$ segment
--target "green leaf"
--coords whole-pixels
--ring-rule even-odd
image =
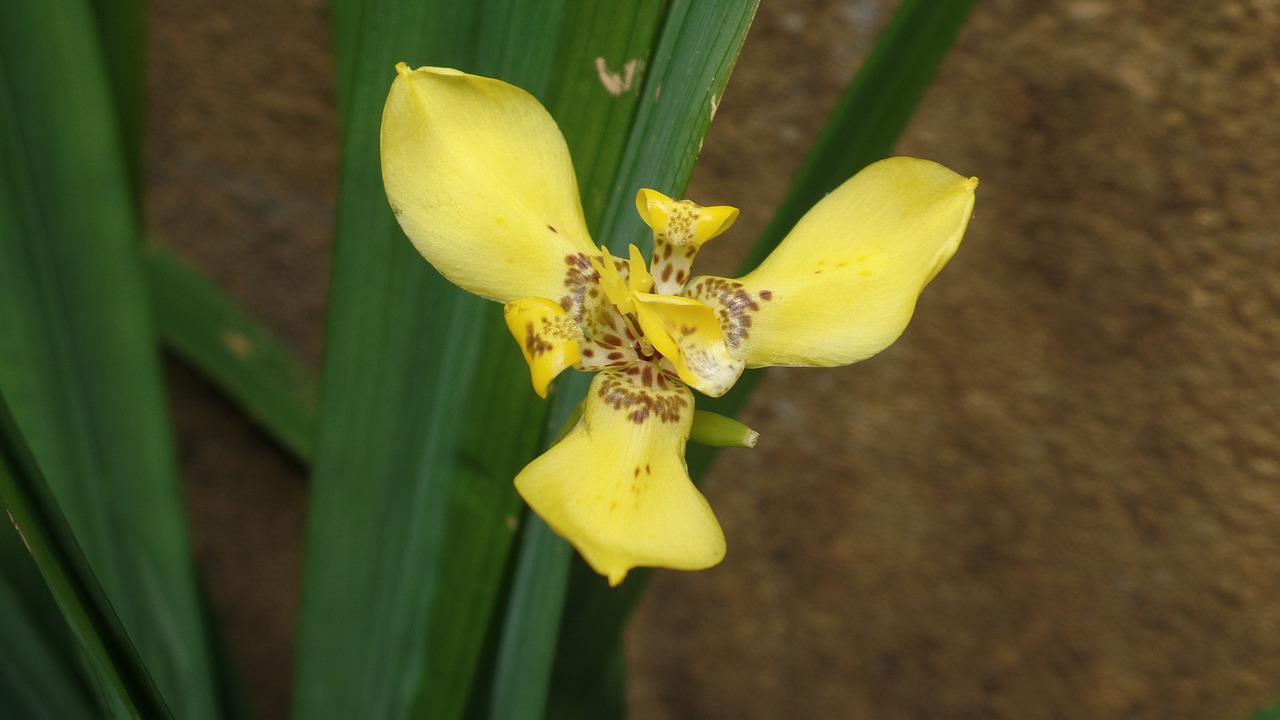
[[[438,277],[418,255],[396,225],[382,190],[377,142],[381,110],[397,61],[461,67],[518,82],[545,75],[554,58],[558,11],[554,4],[407,2],[360,6],[336,3],[334,17],[359,18],[358,24],[335,27],[338,56],[353,65],[338,69],[344,136],[344,175],[341,189],[311,510],[295,686],[295,712],[298,717],[402,717],[414,712],[445,718],[462,711],[516,524],[519,502],[510,483],[513,470],[535,450],[546,410],[529,388],[527,372],[501,322],[499,307],[466,295]]]
[[[120,141],[136,203],[135,209],[141,213],[141,197],[146,107],[146,64],[147,30],[145,0],[92,0],[92,8],[98,30],[116,116]]]
[[[743,266],[749,270],[765,257],[803,213],[825,194],[867,164],[888,156],[972,7],[974,0],[940,3],[925,0],[905,0],[876,43],[864,65],[847,88],[810,151],[782,205]],[[567,621],[561,631],[561,649],[555,673],[553,706],[568,705],[559,698],[585,691],[601,682],[597,670],[620,640],[622,629],[647,580],[648,573],[634,572],[619,589],[605,589],[583,564],[574,565]],[[730,393],[721,398],[698,398],[699,408],[732,417],[740,412],[762,373],[746,373]],[[695,480],[704,476],[719,451],[715,447],[691,446],[686,453],[690,471]]]
[[[889,155],[957,35],[976,0],[937,3],[926,0],[905,0],[883,31],[865,62],[846,89],[814,142],[777,212],[743,263],[744,271],[754,268],[775,247],[803,214],[827,193],[867,165]],[[733,417],[740,412],[764,373],[747,373],[727,395],[705,401],[702,408]],[[693,477],[703,477],[719,452],[713,448],[692,448],[687,458]]]
[[[137,249],[136,216],[94,23],[86,4],[75,0],[53,0],[44,3],[0,3],[0,385],[96,575],[167,699],[183,718],[209,718],[216,714],[208,659],[154,335]],[[104,677],[117,670],[93,666]]]
[[[348,716],[354,712],[394,717],[404,713],[404,700],[418,687],[413,711],[420,716],[447,717],[459,711],[502,572],[519,503],[509,481],[537,448],[546,411],[527,388],[527,373],[498,320],[496,307],[464,296],[435,276],[394,226],[382,192],[376,150],[377,122],[395,61],[454,66],[512,81],[541,97],[563,127],[579,169],[604,166],[609,174],[588,186],[602,198],[610,198],[612,171],[622,154],[639,88],[640,62],[634,90],[610,94],[602,83],[597,57],[610,69],[646,57],[653,33],[635,20],[659,17],[657,3],[607,7],[606,3],[535,4],[496,1],[463,8],[451,3],[335,7],[335,18],[361,18],[357,26],[338,27],[334,46],[355,68],[338,69],[346,154],[335,265],[303,606],[296,696],[299,717]],[[607,11],[615,14],[611,34],[594,31]],[[477,456],[489,460],[480,473],[473,466]]]
[[[601,221],[607,204],[613,201],[613,182],[625,151],[644,80],[653,61],[653,49],[663,18],[663,4],[650,0],[571,0],[566,3],[562,38],[552,77],[552,88],[545,99],[549,111],[555,117],[571,149],[589,230],[598,241],[609,240],[601,232]],[[606,88],[605,79],[615,84]]]
[[[130,717],[165,718],[169,712],[138,657],[129,639],[97,582],[13,417],[4,396],[0,392],[0,492],[9,516],[44,576],[50,590],[98,675],[108,703]],[[75,704],[77,698],[40,697],[51,691],[57,675],[47,677],[41,696],[20,698],[34,708],[50,709],[65,702]],[[53,658],[37,652],[35,637],[20,638],[31,660],[47,665],[52,670]],[[16,612],[16,598],[11,595],[0,596]]]
[[[698,152],[754,14],[756,3],[725,0],[672,2],[663,21],[625,146],[611,184],[596,239],[619,253],[632,239],[650,236],[635,211],[635,193],[644,186],[679,195],[687,184]],[[525,600],[512,603],[504,628],[492,693],[491,718],[542,718],[548,699],[557,636],[550,630],[559,627],[565,599],[565,584],[573,550],[537,519],[529,524],[521,544],[513,596]],[[581,375],[562,382],[556,394],[557,416],[562,417],[583,398],[587,382]]]
[[[1280,720],[1280,702],[1264,708],[1249,716],[1248,720]]]
[[[81,675],[79,651],[62,615],[24,542],[18,534],[0,500],[0,649],[0,706],[17,718],[39,718],[86,717],[93,714],[92,690]],[[9,472],[5,463],[0,460],[0,476],[7,477]]]
[[[16,720],[31,719],[52,720],[87,717],[97,714],[84,685],[80,681],[77,668],[58,655],[55,643],[40,632],[38,622],[21,603],[17,591],[5,577],[0,576],[0,646],[5,650],[0,655],[0,707],[5,708],[6,716]]]
[[[654,188],[674,197],[682,195],[756,9],[758,2],[739,0],[676,0],[670,4],[646,76],[640,103],[611,190],[607,208],[597,239],[624,257],[627,244],[640,237],[647,248],[652,242],[651,231],[642,223],[635,209],[635,196],[640,187]]]
[[[930,84],[976,0],[904,0],[882,33],[857,74],[843,92],[805,158],[777,211],[742,266],[750,270],[761,262],[809,208],[838,185],[872,162],[888,157]]]
[[[298,460],[306,464],[312,458],[317,400],[315,379],[280,340],[213,283],[168,251],[152,246],[145,255],[147,277],[162,338],[171,349],[201,371]]]
[[[619,636],[601,664],[596,666],[591,675],[592,683],[568,687],[552,687],[546,717],[558,720],[600,720],[604,718],[625,718],[627,708],[625,647]],[[555,679],[560,680],[566,676],[556,674]],[[560,666],[561,654],[557,659],[557,670]],[[572,608],[565,608],[568,613]]]
[[[557,648],[557,638],[572,555],[569,546],[535,515],[530,514],[524,527],[516,571],[499,642],[495,670],[491,681],[488,717],[503,720],[542,718],[547,698],[547,688]]]

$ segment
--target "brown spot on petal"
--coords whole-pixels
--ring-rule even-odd
[[[686,293],[686,296],[700,300],[716,310],[726,342],[731,348],[735,348],[749,336],[749,329],[752,324],[752,315],[760,310],[760,305],[739,282],[716,277],[704,277],[696,280]],[[773,297],[769,291],[763,291],[758,296],[761,301],[768,301]]]
[[[568,294],[560,299],[560,305],[571,316],[576,324],[582,325],[590,289],[598,287],[599,275],[592,266],[589,257],[582,252],[564,256],[566,268],[563,284]]]
[[[661,373],[655,373],[651,363],[643,363],[644,370],[632,366],[623,371],[605,376],[597,391],[598,397],[615,410],[626,413],[627,419],[641,425],[652,417],[662,422],[677,422],[691,405],[687,390],[681,385],[665,390],[658,387],[654,376],[661,377]]]
[[[534,322],[530,321],[526,323],[526,329],[525,348],[530,357],[536,357],[552,349],[552,345],[539,334],[535,330]]]

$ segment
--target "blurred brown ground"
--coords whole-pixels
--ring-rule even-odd
[[[976,214],[962,250],[928,290],[904,339],[876,359],[840,370],[773,370],[744,418],[763,434],[759,448],[725,453],[706,488],[731,543],[725,564],[704,574],[659,573],[630,632],[631,706],[635,718],[1240,718],[1280,689],[1280,203],[1280,2],[985,0],[979,6],[898,149],[982,178]],[[316,366],[319,359],[337,168],[326,8],[320,0],[156,2],[152,6],[148,229],[226,287]],[[302,473],[192,372],[171,363],[174,403],[201,567],[254,701],[266,719],[286,716],[305,489]],[[743,208],[743,218],[699,269],[723,272],[770,215],[813,134],[895,3],[765,0],[703,153],[689,197]]]

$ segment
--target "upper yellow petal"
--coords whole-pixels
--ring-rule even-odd
[[[919,294],[956,251],[972,213],[977,178],[965,178],[934,162],[897,156],[870,165],[820,201],[756,270],[737,280],[709,277],[694,278],[684,293],[717,309],[732,354],[751,367],[780,365],[831,366],[848,364],[874,355],[898,339],[912,315]]]
[[[582,418],[563,440],[527,466],[515,479],[516,489],[535,512],[579,551],[591,567],[617,585],[634,566],[652,566],[691,570],[712,567],[725,555],[725,538],[710,506],[689,479],[683,456],[694,414],[692,393],[677,382],[666,380],[653,364],[643,363],[625,370],[600,372],[595,378],[588,393]]]
[[[505,82],[441,68],[411,70],[401,63],[387,99],[381,129],[382,172],[387,196],[400,224],[421,254],[450,281],[478,295],[502,302],[533,296],[561,300],[567,293],[564,280],[579,256],[598,253],[586,229],[573,167],[565,141],[553,119],[531,94]]]
[[[687,200],[675,200],[655,190],[644,188],[637,193],[637,210],[641,218],[653,230],[654,244],[652,273],[657,293],[673,295],[680,293],[689,277],[693,260],[703,244],[729,229],[738,217],[739,209],[727,206],[704,207]]]

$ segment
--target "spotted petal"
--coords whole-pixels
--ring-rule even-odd
[[[504,317],[508,328],[520,345],[524,357],[530,368],[532,384],[537,394],[545,400],[550,382],[564,370],[578,363],[581,357],[580,348],[585,339],[580,329],[560,305],[546,298],[532,297],[509,302],[504,307]]]
[[[652,343],[655,349],[672,362],[681,380],[708,396],[719,397],[731,388],[743,371],[744,363],[736,359],[730,354],[716,313],[706,305],[690,298],[646,293],[633,293],[637,318],[645,335]]]
[[[654,566],[690,570],[708,568],[720,562],[725,552],[724,536],[710,506],[689,479],[683,456],[694,413],[692,392],[678,383],[665,379],[653,364],[644,363],[622,370],[600,372],[593,380],[580,421],[563,440],[527,466],[515,480],[516,489],[536,513],[577,549],[590,566],[616,586],[634,566]]]
[[[816,205],[756,270],[737,280],[701,276],[691,281],[684,293],[717,309],[731,353],[751,367],[780,365],[837,366],[862,360],[881,351],[900,336],[912,315],[920,293],[958,248],[972,211],[977,180],[961,176],[936,163],[900,156],[877,162],[851,178]]]
[[[727,206],[704,207],[687,200],[675,200],[655,190],[644,188],[637,193],[637,210],[642,220],[653,230],[654,240],[653,266],[652,270],[659,294],[680,294],[690,276],[689,271],[695,257],[702,245],[729,229],[738,217],[739,209]]]
[[[422,255],[450,281],[471,292],[503,303],[523,297],[544,297],[559,301],[566,293],[566,274],[574,264],[565,259],[598,254],[586,228],[568,148],[553,119],[531,94],[507,83],[443,68],[409,69],[401,62],[384,110],[381,134],[383,180],[390,204],[401,226]]]

